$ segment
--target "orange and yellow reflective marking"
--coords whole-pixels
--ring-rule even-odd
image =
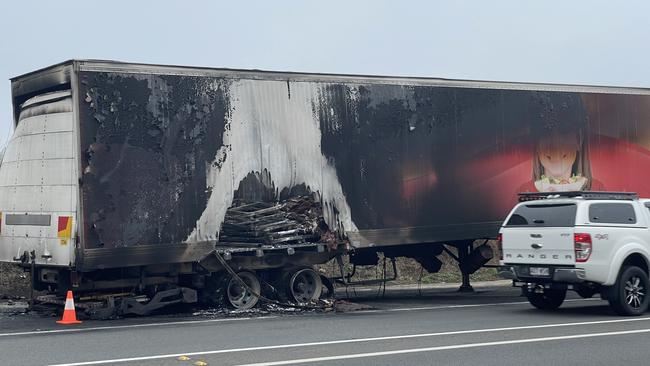
[[[61,238],[70,238],[71,236],[72,222],[72,217],[70,216],[60,216],[58,219],[58,237]]]

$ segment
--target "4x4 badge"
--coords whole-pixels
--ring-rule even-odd
[[[608,234],[596,234],[594,235],[595,239],[600,240],[608,240]]]

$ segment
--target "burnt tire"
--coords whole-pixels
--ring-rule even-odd
[[[332,300],[334,299],[335,291],[334,286],[330,279],[327,277],[323,275],[321,275],[321,281],[323,286],[323,290],[320,295],[320,299],[325,300]]]
[[[323,283],[320,275],[312,267],[306,266],[297,266],[297,267],[284,268],[279,279],[279,286],[280,290],[278,296],[281,302],[303,304],[318,300],[320,298],[323,288]]]
[[[210,280],[203,294],[203,302],[210,304],[237,310],[247,310],[252,308],[258,303],[259,299],[255,294],[259,294],[261,290],[261,284],[259,279],[253,271],[244,270],[236,273],[247,286],[242,286],[238,279],[228,273],[213,274],[214,278]],[[253,293],[247,288],[251,288],[255,293]]]
[[[646,312],[648,308],[649,299],[648,294],[649,283],[647,273],[640,268],[635,266],[626,266],[621,269],[616,282],[612,288],[608,300],[610,305],[617,314],[625,316],[639,316]]]
[[[526,292],[526,296],[530,304],[539,309],[548,311],[555,310],[560,307],[565,299],[566,295],[566,289],[545,289],[544,293],[536,293],[532,291]]]
[[[238,279],[234,276],[228,276],[228,282],[224,284],[226,285],[224,296],[225,303],[230,307],[237,310],[247,310],[253,308],[258,303],[261,290],[261,284],[259,279],[253,271],[244,270],[236,273]],[[246,286],[241,284],[240,279],[244,282]]]

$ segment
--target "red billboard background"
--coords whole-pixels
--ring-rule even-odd
[[[650,97],[634,95],[582,94],[581,99],[586,115],[586,124],[577,129],[577,135],[583,134],[583,144],[577,143],[578,155],[587,151],[588,157],[585,164],[589,166],[590,184],[586,187],[580,187],[570,182],[563,184],[541,186],[546,191],[590,190],[636,192],[642,197],[650,197]],[[472,182],[466,191],[465,200],[467,205],[473,202],[478,211],[489,212],[489,216],[506,214],[516,202],[516,193],[521,192],[533,192],[540,191],[539,178],[534,175],[536,160],[541,159],[540,139],[533,130],[528,130],[526,136],[518,142],[498,151],[490,151],[469,160],[456,170],[458,182]],[[566,145],[566,141],[555,141],[555,147]]]

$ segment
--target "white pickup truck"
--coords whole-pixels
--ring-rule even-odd
[[[649,301],[648,292],[649,284],[648,273],[650,258],[650,199],[639,199],[635,193],[602,192],[566,192],[562,193],[530,193],[520,194],[520,202],[507,217],[499,232],[499,242],[501,246],[501,265],[506,268],[506,273],[523,292],[533,306],[546,310],[557,309],[564,301],[567,290],[573,290],[586,299],[599,292],[602,298],[607,300],[616,312],[622,315],[641,315],[647,310]]]

